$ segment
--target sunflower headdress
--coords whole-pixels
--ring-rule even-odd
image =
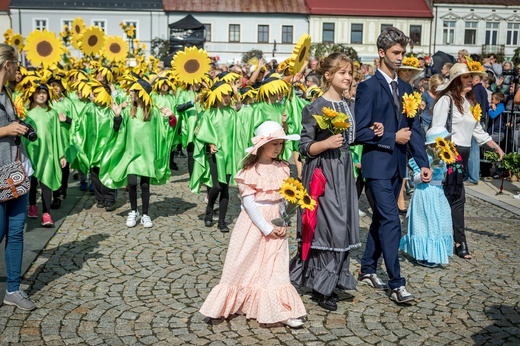
[[[159,93],[161,90],[163,85],[168,85],[171,90],[176,90],[175,85],[168,77],[164,76],[163,76],[156,79],[153,85],[153,91],[157,93]]]
[[[104,43],[103,52],[103,57],[112,62],[121,62],[126,60],[129,51],[128,44],[122,37],[118,36],[107,36]]]
[[[81,44],[80,48],[82,52],[86,55],[95,55],[99,54],[101,50],[104,46],[105,39],[105,35],[103,31],[99,27],[95,26],[91,26],[82,33],[81,38]]]
[[[55,34],[44,29],[43,31],[35,30],[28,35],[26,45],[24,49],[28,58],[33,66],[42,66],[46,68],[56,64],[61,60],[61,56],[64,52],[64,48],[60,39],[57,38]]]
[[[215,106],[217,101],[222,102],[222,95],[233,94],[234,90],[230,84],[223,81],[218,81],[209,89],[205,93],[202,99],[203,100],[202,105],[207,109]]]
[[[143,79],[140,78],[130,86],[129,91],[135,91],[140,99],[142,100],[145,106],[146,107],[150,109],[152,107],[153,103],[152,99],[150,95],[151,91],[152,91],[152,87],[148,82]]]
[[[289,92],[289,86],[286,82],[282,80],[280,74],[273,73],[264,80],[258,90],[257,99],[259,101],[267,101],[273,95],[281,93],[285,95]]]
[[[179,51],[174,57],[171,64],[173,73],[176,80],[186,84],[194,84],[202,81],[203,77],[210,71],[210,60],[206,51],[193,46],[194,47],[186,47],[183,51]]]
[[[47,91],[48,95],[48,101],[51,102],[58,99],[58,96],[54,92],[52,88],[51,88],[40,80],[35,80],[31,79],[29,83],[24,83],[25,87],[22,91],[22,99],[24,104],[28,105],[32,102],[32,98],[35,92],[39,90],[39,89],[43,89]]]
[[[323,95],[323,91],[316,85],[311,85],[306,91],[306,98],[309,100],[317,98]]]
[[[80,79],[70,85],[70,89],[77,91],[81,98],[89,98],[92,93],[92,85],[90,84],[88,79]]]
[[[105,78],[108,83],[112,83],[114,80],[114,76],[112,72],[110,67],[104,65],[100,65],[98,66],[97,66],[93,72],[93,73],[95,77],[99,74],[103,77]]]
[[[64,90],[68,90],[69,88],[67,81],[66,74],[64,71],[58,69],[53,71],[52,75],[48,81],[49,86],[53,83],[57,83],[61,85]]]
[[[223,81],[227,83],[230,83],[235,81],[239,79],[240,77],[240,75],[234,72],[229,71],[225,71],[220,73],[215,77],[216,81]]]
[[[240,89],[239,88],[240,96],[242,101],[246,100],[248,98],[252,98],[250,99],[255,100],[258,92],[257,90],[250,86],[247,86]]]
[[[108,89],[107,91],[107,87],[97,80],[93,80],[87,83],[90,87],[91,88],[91,92],[94,96],[94,101],[95,103],[104,107],[109,107],[112,103],[112,99],[111,94]]]
[[[298,41],[294,47],[293,52],[290,58],[289,66],[289,70],[292,75],[299,73],[307,59],[310,51],[311,36],[307,34],[303,34]]]

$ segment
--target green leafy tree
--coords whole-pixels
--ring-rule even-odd
[[[151,52],[153,56],[162,61],[168,54],[169,52],[169,41],[165,39],[162,39],[158,37],[155,38],[151,40]]]
[[[519,47],[515,49],[514,54],[512,58],[512,63],[513,61],[514,66],[518,66],[520,63],[520,47]]]
[[[310,55],[314,57],[319,60],[323,57],[336,52],[341,52],[347,55],[352,61],[358,60],[358,56],[357,51],[353,48],[344,44],[319,43],[314,43],[316,44],[311,44]]]
[[[255,57],[259,59],[261,59],[263,55],[264,54],[262,50],[254,49],[243,54],[242,61],[242,63],[247,63],[251,58]]]

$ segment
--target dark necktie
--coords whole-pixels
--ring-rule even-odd
[[[389,84],[391,84],[393,97],[395,110],[396,110],[396,115],[398,121],[399,119],[399,118],[401,110],[401,105],[399,100],[398,89],[398,85],[396,81],[393,81]]]

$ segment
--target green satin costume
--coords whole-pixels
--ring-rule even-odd
[[[285,107],[287,116],[286,120],[287,130],[288,135],[292,134],[296,134],[301,135],[302,127],[302,112],[304,107],[310,103],[296,95],[294,88],[292,88],[292,93],[291,97],[286,99],[285,102],[286,106]],[[299,152],[299,141],[288,141],[285,143],[284,158],[286,161],[292,156],[292,152]]]
[[[61,186],[62,173],[60,160],[65,154],[63,145],[60,134],[60,124],[57,111],[51,109],[49,112],[46,108],[37,107],[28,111],[26,115],[25,122],[33,126],[38,136],[35,142],[28,141],[24,136],[22,139],[33,168],[35,177],[41,182],[52,190],[58,190]]]
[[[109,188],[119,188],[127,185],[127,176],[131,174],[150,177],[150,184],[158,185],[166,183],[171,175],[169,164],[170,153],[173,141],[174,132],[169,123],[169,118],[164,116],[156,106],[152,107],[149,120],[144,122],[144,112],[142,108],[138,108],[135,117],[130,116],[131,106],[124,108],[121,115],[123,119],[121,126],[116,136],[117,138],[113,149],[110,154],[110,164],[106,169],[102,167],[100,174],[100,181]]]
[[[239,124],[236,111],[230,107],[222,108],[211,108],[203,112],[198,125],[199,129],[194,142],[195,146],[194,153],[194,165],[193,172],[190,178],[190,188],[193,192],[198,193],[202,184],[211,187],[213,186],[210,174],[208,158],[206,151],[207,144],[215,144],[218,150],[215,154],[218,176],[218,180],[223,183],[227,183],[226,175],[233,177],[237,172],[239,163],[245,155],[244,151],[239,148],[244,146],[238,144],[239,133],[237,128]]]
[[[165,95],[162,95],[158,93],[152,92],[151,97],[154,103],[158,108],[165,107],[171,110],[176,115],[177,119],[177,123],[174,132],[173,147],[177,144],[181,143],[181,139],[180,135],[177,130],[180,126],[178,116],[176,110],[176,103],[175,96],[169,93]]]
[[[72,163],[75,161],[76,156],[76,152],[75,147],[71,145],[71,129],[75,128],[75,123],[77,120],[77,113],[74,105],[72,101],[68,97],[64,97],[59,100],[52,103],[51,106],[58,114],[64,114],[72,120],[71,125],[66,122],[60,122],[60,134],[67,162]]]
[[[200,117],[203,110],[201,108],[200,104],[195,101],[197,97],[197,93],[190,90],[178,89],[177,94],[177,106],[191,101],[195,103],[194,106],[187,110],[182,112],[177,113],[175,109],[174,111],[178,117],[178,125],[181,129],[181,139],[182,147],[185,148],[189,145],[187,144],[194,142],[195,134],[195,130]]]

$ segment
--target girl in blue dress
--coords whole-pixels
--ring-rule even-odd
[[[420,181],[420,169],[413,158],[408,162],[414,171],[415,190],[410,203],[408,227],[408,233],[400,240],[400,249],[415,259],[419,265],[433,268],[441,264],[448,264],[448,257],[453,254],[453,239],[451,211],[448,201],[445,196],[442,184],[447,171],[446,165],[443,161],[432,167],[433,172],[432,179],[428,184]],[[442,127],[433,127],[426,132],[426,145],[435,146],[435,138],[439,137],[446,138],[452,135]],[[433,159],[428,153],[430,167]]]

